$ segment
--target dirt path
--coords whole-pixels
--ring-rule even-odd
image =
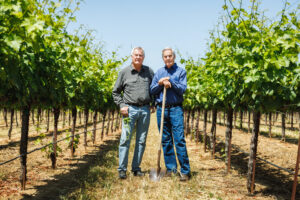
[[[291,185],[292,176],[282,171],[258,161],[256,181],[256,196],[247,196],[246,177],[248,156],[233,149],[231,174],[227,175],[225,171],[224,155],[222,151],[224,144],[218,141],[216,159],[211,159],[210,152],[203,153],[203,144],[192,141],[187,137],[187,145],[192,173],[192,179],[187,182],[180,182],[177,176],[165,178],[158,182],[152,182],[149,178],[149,170],[156,167],[157,151],[159,138],[155,115],[152,115],[144,158],[141,166],[143,171],[147,172],[146,177],[135,177],[129,171],[127,180],[119,180],[117,171],[118,163],[118,154],[119,132],[106,137],[104,141],[97,140],[97,145],[93,146],[90,141],[88,149],[84,149],[81,141],[80,147],[76,150],[77,156],[71,159],[68,151],[61,154],[58,161],[58,169],[52,171],[50,161],[41,153],[36,154],[28,159],[30,164],[29,177],[29,182],[26,192],[19,192],[18,174],[14,173],[2,180],[0,184],[0,192],[3,199],[120,199],[210,199],[224,200],[229,199],[260,199],[290,199]],[[287,168],[294,169],[297,145],[290,143],[286,143],[260,136],[259,141],[258,156]],[[249,148],[250,135],[235,129],[233,133],[233,144],[247,152]],[[218,125],[217,132],[220,141],[224,140],[225,128]],[[131,168],[134,145],[133,137],[130,151],[128,168]],[[14,163],[15,168],[19,167],[19,162]],[[162,166],[165,166],[162,159]],[[297,195],[300,200],[300,194]]]

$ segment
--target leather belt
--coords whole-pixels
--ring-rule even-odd
[[[182,106],[182,103],[178,103],[180,104],[167,104],[166,103],[165,108],[170,108],[180,106]],[[162,107],[162,104],[160,103],[159,102],[158,106]]]
[[[150,104],[148,103],[142,104],[128,103],[127,102],[128,105],[133,106],[140,107],[147,106]]]

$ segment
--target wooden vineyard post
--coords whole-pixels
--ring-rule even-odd
[[[270,111],[269,116],[269,136],[271,139],[272,135],[272,114]]]
[[[110,117],[111,113],[111,112],[109,109],[108,113],[107,122],[108,120],[106,130],[106,137],[108,135],[110,127],[110,122],[111,116]]]
[[[105,120],[107,111],[106,113],[106,111],[103,112],[102,121],[102,125],[101,136],[101,140],[103,140],[104,136]]]
[[[248,110],[248,133],[250,133],[250,128],[251,116],[251,112],[252,111]]]
[[[3,115],[6,126],[7,128],[8,126],[7,113],[7,108],[4,108]]]
[[[69,117],[68,121],[68,125],[70,128],[71,122],[71,115],[72,117],[70,110],[68,110],[68,119]]]
[[[11,116],[10,121],[10,127],[8,133],[9,140],[11,140],[11,134],[13,126],[14,114],[14,109],[12,109],[10,110],[11,114],[10,112]]]
[[[195,135],[196,139],[196,143],[200,142],[199,141],[199,126],[200,114],[200,110],[198,107],[197,112],[196,125],[195,130],[196,128],[196,137]]]
[[[90,109],[86,108],[84,110],[84,115],[85,119],[84,124],[84,146],[87,147],[87,132],[88,122],[89,114],[89,110]]]
[[[210,135],[210,141],[211,155],[213,159],[215,155],[215,153],[216,135],[216,131],[217,115],[217,110],[215,109],[213,109],[212,118],[212,123]]]
[[[113,127],[114,123],[114,116],[115,110],[112,110],[112,114],[111,125],[111,130],[112,134],[114,131]]]
[[[65,124],[66,118],[66,113],[65,109],[61,110],[63,111],[62,115],[63,121],[62,127],[64,128],[66,123]]]
[[[251,141],[250,148],[250,152],[248,166],[248,170],[247,185],[248,193],[253,194],[255,187],[255,171],[256,163],[257,147],[259,130],[260,122],[260,112],[254,111],[253,114],[253,127]]]
[[[61,110],[57,107],[55,108],[54,109],[54,123],[53,140],[53,152],[51,152],[50,159],[51,157],[52,164],[52,168],[55,169],[56,167],[57,148],[57,140],[58,126],[58,122],[60,111]]]
[[[194,137],[195,139],[194,125],[195,113],[195,109],[192,109],[191,118],[191,134],[190,138],[192,139]]]
[[[97,122],[97,118],[98,112],[96,111],[94,112],[93,121],[93,139],[92,137],[93,141],[93,144],[95,144],[96,138],[96,134]]]
[[[34,109],[32,109],[32,120],[33,126],[35,124],[34,111]]]
[[[18,118],[17,113],[18,115],[17,111],[17,109],[15,115],[16,126],[18,127],[19,126],[18,122]]]
[[[79,116],[79,124],[81,125],[82,124],[82,120],[81,111],[81,109],[78,114]]]
[[[268,119],[267,121],[268,117],[266,112],[265,114],[265,126],[267,126],[267,123]]]
[[[234,121],[233,119],[234,124],[234,128],[238,127],[236,126],[237,118],[237,113],[238,112],[234,111]]]
[[[207,134],[207,111],[205,108],[204,113],[204,118],[203,129],[204,139],[203,137],[204,148],[204,152],[206,152],[206,148]]]
[[[244,110],[240,109],[240,125],[239,126],[241,130],[243,127],[243,111]]]
[[[285,128],[286,130],[285,124],[286,114],[284,113],[281,114],[282,122],[281,120],[282,128],[282,139],[281,140],[285,142],[286,138],[285,133]]]
[[[115,133],[117,130],[118,125],[119,127],[119,118],[120,120],[119,116],[119,112],[120,111],[116,110],[116,120],[114,130]]]
[[[42,111],[41,107],[38,107],[37,114],[37,127],[38,129],[41,123],[41,121],[42,115],[41,117]]]
[[[186,127],[186,134],[187,136],[190,132],[190,117],[191,111],[189,108],[187,114]]]
[[[25,190],[25,188],[27,177],[27,156],[28,138],[29,123],[30,111],[30,107],[28,106],[26,106],[21,109],[22,115],[21,136],[20,147],[20,151],[21,159],[20,157],[21,167],[21,176],[20,180],[21,182],[21,186],[22,190]]]
[[[73,121],[71,135],[72,133],[71,142],[71,156],[74,157],[75,148],[74,147],[74,139],[75,133],[76,123],[77,115],[77,111],[76,107],[72,109],[72,117]]]
[[[50,109],[47,109],[47,125],[46,132],[50,131],[49,130],[50,116]]]
[[[230,173],[231,163],[231,140],[232,136],[233,118],[233,109],[230,107],[227,112],[226,130],[225,146],[226,160],[226,172],[229,173]]]
[[[299,132],[298,147],[298,151],[296,164],[294,176],[294,180],[293,184],[292,195],[291,200],[295,200],[296,195],[297,183],[297,179],[299,171],[300,154],[300,120],[299,123]],[[299,119],[300,117],[300,111],[299,113]]]
[[[295,112],[291,111],[291,117],[290,121],[291,125],[291,129],[294,130],[294,113]]]

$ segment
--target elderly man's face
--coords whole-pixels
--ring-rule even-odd
[[[131,55],[133,65],[137,65],[138,66],[142,65],[144,59],[144,55],[142,50],[136,49],[132,52],[134,53]]]
[[[165,50],[163,53],[163,60],[165,64],[168,68],[172,67],[174,64],[175,58],[171,50]]]

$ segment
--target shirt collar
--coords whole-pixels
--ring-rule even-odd
[[[138,72],[137,71],[131,63],[131,69],[132,73],[134,71]],[[144,71],[144,65],[141,66],[141,71],[140,72]]]
[[[168,68],[165,64],[165,69],[173,70],[177,68],[178,67],[176,63],[173,63],[175,64],[170,67],[172,68]]]

